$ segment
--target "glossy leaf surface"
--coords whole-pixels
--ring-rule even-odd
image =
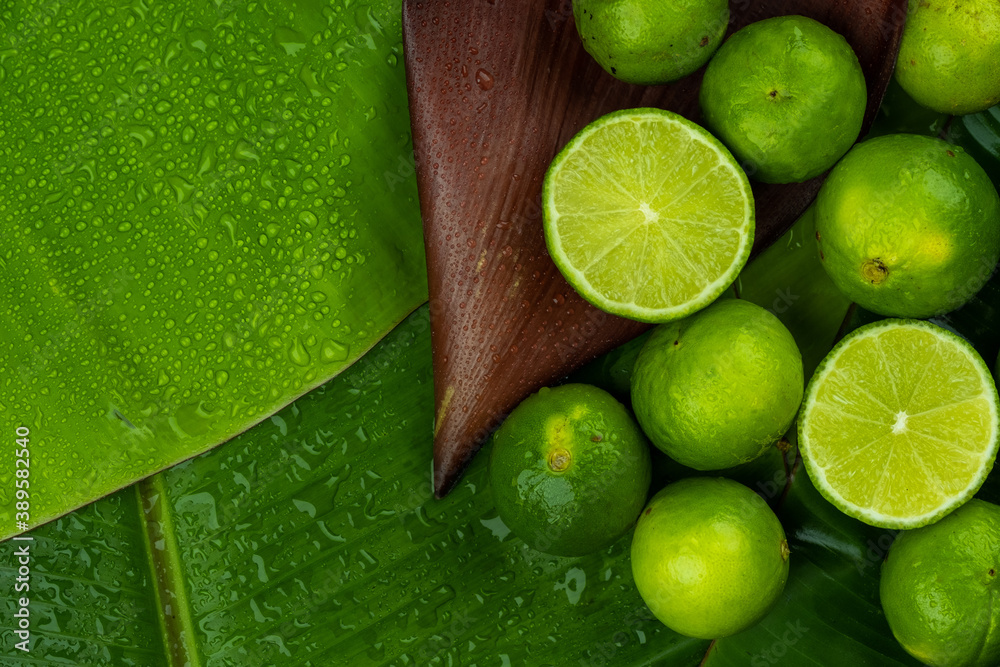
[[[34,526],[225,441],[341,371],[426,298],[425,264],[413,173],[401,47],[400,2],[391,0],[326,4],[309,1],[117,3],[16,0],[0,12],[0,231],[0,431],[8,435],[21,425],[32,429],[32,509],[29,523]],[[15,532],[12,447],[0,454],[0,538]]]

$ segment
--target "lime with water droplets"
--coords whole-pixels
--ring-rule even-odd
[[[908,17],[901,43],[895,74],[897,80],[910,96],[922,105],[940,112],[955,115],[968,114],[984,110],[1000,102],[1000,4],[993,0],[910,0]]]
[[[921,661],[934,667],[994,667],[1000,663],[1000,506],[974,499],[934,525],[902,533],[896,538],[882,567],[880,583],[881,604],[893,633],[904,649]]]
[[[579,556],[604,548],[622,536],[633,524],[646,499],[651,477],[651,465],[647,440],[625,407],[608,393],[590,385],[570,384],[534,393],[514,409],[494,435],[490,461],[490,478],[498,514],[511,531],[536,550],[562,556]]]
[[[801,16],[782,16],[753,23],[734,34],[722,46],[707,68],[700,92],[700,102],[706,124],[746,167],[752,178],[769,183],[800,182],[820,175],[844,155],[860,134],[867,101],[867,89],[860,64],[850,45],[842,36],[817,21]]]
[[[700,470],[717,470],[746,463],[760,456],[788,430],[799,408],[804,388],[802,359],[794,338],[775,315],[755,304],[737,299],[727,298],[685,319],[658,327],[644,345],[635,364],[631,384],[632,403],[643,430],[657,447],[679,463]]]
[[[869,310],[886,316],[924,318],[954,310],[972,298],[988,280],[1000,257],[1000,198],[985,171],[962,149],[935,138],[898,133],[871,139],[855,146],[833,170],[820,191],[816,205],[816,239],[822,265],[838,288],[849,298]]]
[[[730,13],[727,0],[584,0],[574,0],[573,8],[577,29],[585,48],[606,71],[619,79],[633,84],[656,85],[671,82],[692,73],[706,63],[721,43],[729,22]]]

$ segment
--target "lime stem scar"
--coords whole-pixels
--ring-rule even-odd
[[[787,561],[790,554],[790,549],[787,540],[782,540],[780,547],[782,561]]]
[[[879,258],[866,260],[862,265],[862,273],[866,280],[874,285],[882,284],[888,276],[890,270]]]
[[[571,461],[571,453],[567,450],[563,448],[558,448],[550,451],[548,458],[548,464],[551,470],[555,472],[560,472],[564,471],[568,468]]]

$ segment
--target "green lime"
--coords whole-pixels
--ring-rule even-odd
[[[919,104],[943,113],[961,115],[982,111],[1000,102],[1000,4],[995,0],[911,0],[895,72],[898,82]]]
[[[865,78],[855,53],[843,37],[817,21],[800,16],[783,16],[754,23],[737,32],[724,43],[707,68],[700,94],[700,101],[706,126],[728,146],[754,179],[769,183],[801,182],[819,175],[831,167],[847,152],[860,133],[867,101]]]
[[[639,353],[632,376],[632,402],[638,421],[652,442],[677,462],[699,470],[717,470],[748,462],[760,456],[787,431],[794,419],[802,399],[804,385],[802,358],[793,337],[774,314],[752,303],[737,299],[724,299],[683,320],[658,327]]]
[[[580,556],[609,546],[631,528],[647,497],[652,474],[648,442],[625,407],[606,392],[590,385],[569,384],[550,389],[545,387],[516,406],[494,435],[490,463],[490,478],[498,514],[514,534],[536,550],[560,556]]]
[[[648,607],[661,622],[679,634],[706,639],[725,637],[747,629],[761,620],[780,596],[787,580],[789,549],[781,523],[764,501],[745,486],[725,478],[688,478],[669,485],[656,494],[641,515],[635,530],[631,550],[632,572],[637,589]]]
[[[994,667],[1000,663],[1000,506],[974,499],[937,523],[901,534],[895,540],[882,567],[880,586],[881,603],[892,632],[903,647],[918,660],[933,667]]]
[[[964,503],[980,488],[993,465],[998,449],[998,396],[989,369],[977,352],[962,338],[933,324],[915,320],[884,320],[857,329],[838,343],[818,368],[807,389],[799,427],[799,447],[809,475],[818,490],[841,511],[871,525],[887,528],[914,528],[934,522]]]
[[[662,322],[677,319],[708,305],[732,283],[747,260],[753,242],[754,224],[753,196],[746,176],[726,149],[704,129],[674,113],[656,109],[635,109],[611,113],[593,122],[576,135],[551,164],[545,178],[543,192],[545,238],[550,255],[568,282],[588,301],[606,312],[647,322]]]
[[[585,48],[606,71],[621,80],[635,84],[654,85],[668,83],[690,74],[706,63],[721,43],[729,22],[728,0],[679,0],[668,2],[660,0],[574,0],[573,8],[577,29]]]
[[[908,134],[877,137],[859,144],[836,166],[818,194],[816,209],[816,236],[822,264],[834,283],[846,296],[867,309],[886,316],[924,318],[954,310],[972,298],[986,282],[1000,258],[1000,198],[986,173],[966,152],[939,139]]]

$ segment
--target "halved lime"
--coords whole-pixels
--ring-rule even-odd
[[[549,166],[543,191],[545,237],[549,252],[567,281],[589,302],[606,312],[646,322],[667,322],[683,317],[711,303],[732,283],[748,259],[754,236],[754,201],[747,177],[727,149],[704,129],[674,113],[658,109],[642,108],[611,113],[591,123],[575,136]]]
[[[858,329],[839,343],[818,368],[807,389],[799,427],[800,449],[811,479],[823,495],[846,514],[878,527],[906,529],[929,525],[963,504],[979,489],[993,465],[998,449],[998,394],[989,370],[975,350],[957,335],[927,322],[911,320],[883,320]]]

